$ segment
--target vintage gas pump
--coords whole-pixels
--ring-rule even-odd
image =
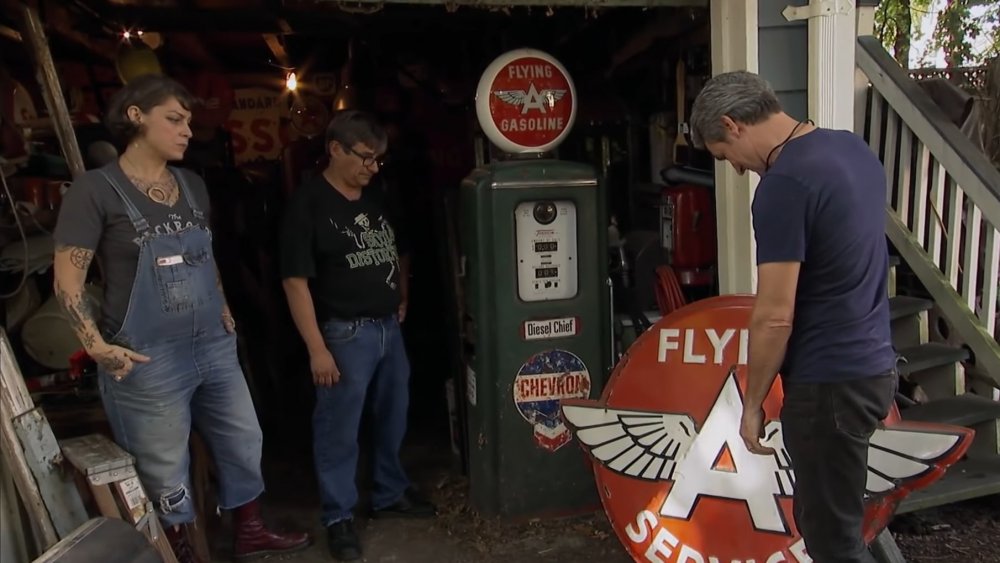
[[[467,411],[466,429],[471,503],[481,513],[512,515],[571,512],[600,505],[590,466],[562,419],[561,400],[599,396],[612,363],[610,299],[606,259],[606,215],[602,185],[592,166],[543,157],[564,139],[574,122],[577,101],[573,83],[565,68],[547,53],[521,48],[501,55],[484,71],[477,93],[477,114],[482,128],[492,143],[509,157],[475,169],[461,186],[461,249],[465,263],[464,285],[467,361],[466,386]]]

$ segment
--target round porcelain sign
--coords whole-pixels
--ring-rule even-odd
[[[510,153],[546,152],[558,146],[568,134],[575,120],[577,105],[575,88],[571,77],[560,62],[545,52],[526,48],[510,51],[499,56],[487,68],[480,79],[476,96],[476,107],[479,123],[489,139],[500,149]]]

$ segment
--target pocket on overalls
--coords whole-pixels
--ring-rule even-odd
[[[167,313],[178,313],[192,310],[200,304],[200,294],[196,285],[198,281],[198,268],[204,268],[210,257],[207,251],[202,250],[194,253],[168,257],[158,257],[155,269],[155,276],[159,289],[162,310]]]

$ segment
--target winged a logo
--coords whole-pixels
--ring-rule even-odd
[[[699,437],[699,431],[693,419],[687,414],[650,412],[594,406],[564,405],[563,412],[567,420],[576,430],[576,436],[594,459],[612,471],[631,478],[649,481],[676,481],[678,464],[685,458]],[[927,474],[935,469],[935,462],[948,453],[959,443],[963,434],[934,432],[919,427],[900,426],[876,429],[870,440],[866,489],[870,497],[892,492],[907,481]],[[782,496],[792,496],[795,479],[788,452],[783,443],[781,423],[773,419],[765,427],[763,443],[773,448],[774,483]],[[717,409],[727,409],[738,413],[742,408],[742,401],[738,392],[735,373],[731,372],[706,423],[711,420]],[[742,447],[738,442],[732,444],[733,449]]]
[[[779,414],[784,400],[780,380],[775,381],[762,406],[766,419],[763,442],[774,454],[759,455],[749,452],[739,434],[753,297],[729,295],[705,299],[683,307],[662,318],[636,340],[616,366],[599,400],[562,400],[561,405],[564,420],[591,461],[602,504],[623,546],[638,561],[743,561],[803,563],[811,560],[794,520],[793,494],[798,484],[785,443]],[[901,421],[895,408],[869,440],[863,534],[868,543],[883,530],[903,497],[934,482],[968,450],[973,430],[947,425]]]
[[[531,83],[528,90],[500,90],[494,91],[494,95],[501,100],[509,104],[522,107],[521,113],[524,114],[530,109],[536,109],[543,113],[554,108],[555,104],[564,97],[567,92],[567,89],[544,89],[539,91],[535,87],[534,83]]]

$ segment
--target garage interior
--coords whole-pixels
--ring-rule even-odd
[[[344,2],[317,0],[37,0],[29,2],[42,20],[86,168],[96,167],[107,155],[109,136],[100,121],[109,98],[128,77],[158,70],[181,81],[205,103],[194,115],[195,136],[181,164],[204,176],[212,198],[214,242],[226,294],[238,324],[241,358],[265,433],[265,464],[275,474],[309,481],[290,497],[299,502],[297,520],[313,525],[318,508],[312,489],[310,417],[313,397],[308,358],[290,316],[276,268],[276,238],[284,201],[301,181],[324,167],[323,131],[333,109],[362,108],[376,113],[390,128],[389,162],[381,174],[408,210],[407,225],[413,250],[410,307],[404,331],[411,362],[411,421],[407,459],[418,485],[441,488],[440,475],[459,483],[465,469],[460,404],[464,365],[454,237],[459,183],[477,165],[504,158],[481,133],[475,114],[475,92],[481,73],[499,54],[522,46],[544,50],[561,61],[574,80],[580,108],[568,139],[550,157],[592,164],[605,183],[613,229],[625,241],[626,289],[616,293],[615,310],[624,328],[643,322],[641,312],[669,309],[671,299],[691,300],[716,294],[714,222],[698,246],[708,249],[691,275],[678,277],[682,296],[658,293],[657,267],[673,260],[660,243],[662,198],[669,174],[704,184],[704,212],[714,216],[711,157],[688,147],[676,124],[711,71],[707,2],[615,3],[559,1],[546,6],[518,2]],[[3,163],[9,191],[0,195],[0,313],[29,389],[59,438],[106,431],[93,366],[69,357],[80,347],[52,297],[51,238],[62,190],[72,177],[36,77],[35,54],[23,36],[22,2],[5,0],[0,15],[0,108],[4,115]],[[612,248],[607,255],[613,271],[621,271],[622,255]]]

